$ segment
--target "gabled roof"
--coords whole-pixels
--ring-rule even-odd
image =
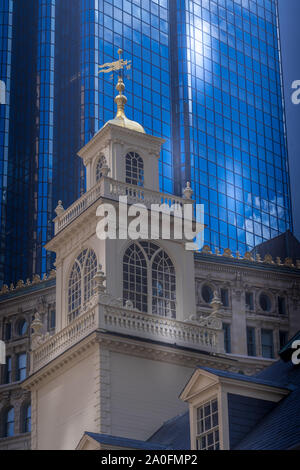
[[[137,450],[166,450],[166,447],[157,443],[148,442],[144,441],[109,435],[97,433],[85,432],[85,436],[86,435],[93,439],[97,442],[101,444],[115,447],[119,447]]]
[[[273,376],[269,378],[259,377],[259,375],[253,376],[247,376],[242,374],[229,372],[228,371],[220,370],[204,367],[199,366],[198,369],[204,370],[213,374],[219,377],[227,378],[229,379],[241,381],[262,385],[279,388],[284,388],[290,390],[289,384],[283,384],[277,377]]]
[[[300,446],[300,367],[294,365],[291,361],[287,362],[279,360],[255,376],[251,377],[245,376],[238,374],[206,368],[201,368],[214,374],[220,377],[225,377],[260,384],[283,388],[290,390],[289,395],[285,397],[277,404],[273,410],[266,414],[260,422],[255,427],[234,449],[243,450],[282,450]]]
[[[102,445],[116,447],[138,450],[190,450],[190,434],[189,413],[186,412],[167,421],[146,441],[139,440],[98,433],[85,432],[84,436],[87,436]]]

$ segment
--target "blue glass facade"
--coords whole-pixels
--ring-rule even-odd
[[[4,178],[1,182],[2,195],[1,200],[3,210],[1,224],[1,257],[3,264],[0,274],[0,281],[13,279],[15,271],[19,274],[19,278],[25,278],[30,268],[33,251],[33,226],[34,208],[33,199],[35,175],[35,158],[36,126],[34,121],[36,105],[36,81],[32,78],[36,76],[36,65],[34,52],[36,47],[36,17],[33,0],[29,0],[26,4],[26,10],[22,2],[6,1],[1,3],[1,8],[9,8],[8,16],[1,14],[1,28],[2,48],[7,46],[7,76],[1,74],[0,79],[6,81],[7,95],[7,104],[1,106],[1,127],[3,126],[2,113],[5,113],[5,147],[4,152],[0,154],[1,165],[4,170]],[[6,57],[3,52],[2,58]],[[3,27],[3,17],[5,26]]]
[[[12,41],[12,27],[13,5],[13,0],[6,0],[2,2],[0,9],[0,55],[1,59],[0,66],[0,80],[3,80],[6,86],[6,105],[0,105],[0,222],[1,226],[0,235],[0,284],[4,277],[6,236],[5,238],[6,218],[7,188],[8,166],[8,150],[9,128],[10,91],[11,83],[11,63]]]
[[[39,0],[15,1],[2,0],[1,5],[1,79],[6,81],[10,101],[1,110],[1,226],[0,281],[12,282],[36,273],[43,274],[50,269],[52,260],[43,247],[52,234],[53,211],[60,198],[66,208],[84,191],[84,170],[76,153],[114,113],[115,84],[106,73],[98,75],[98,65],[115,60],[117,49],[121,47],[126,58],[132,60],[133,69],[126,80],[127,116],[141,123],[147,132],[166,138],[159,169],[161,190],[180,194],[187,181],[191,181],[196,201],[205,204],[206,224],[205,242],[213,248],[230,248],[241,253],[291,227],[288,172],[277,21],[276,0]]]
[[[44,273],[48,271],[51,263],[51,253],[47,253],[43,247],[52,235],[51,226],[53,213],[52,198],[53,172],[53,150],[54,104],[54,71],[55,49],[55,0],[39,0],[38,10],[37,53],[37,102],[36,107],[37,111],[36,115],[37,133],[35,153],[36,169],[37,178],[35,182],[34,203],[36,210],[34,214],[36,221],[35,225],[36,247],[33,253],[34,257],[33,262],[33,266],[36,273]]]
[[[115,1],[81,0],[81,133],[81,143],[87,142],[96,130],[112,117],[113,100],[116,93],[115,84],[107,74],[98,75],[98,65],[116,60],[118,48],[123,48],[125,57],[130,58],[133,63],[133,70],[126,82],[126,94],[128,101],[126,108],[127,117],[142,123],[147,132],[164,137],[167,141],[162,152],[160,168],[160,181],[162,190],[171,192],[173,188],[172,155],[171,148],[171,113],[170,58],[171,52],[169,34],[168,0],[153,1],[121,0]],[[116,109],[114,104],[114,113]]]
[[[206,0],[190,1],[178,0],[177,5],[179,96],[180,157],[178,164],[182,180],[190,175],[196,199],[205,205],[206,229],[205,242],[215,248],[238,250],[242,253],[271,238],[291,227],[288,166],[282,96],[280,59],[278,33],[277,2],[268,0]]]

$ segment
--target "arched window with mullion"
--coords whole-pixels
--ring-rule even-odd
[[[152,263],[152,313],[157,315],[164,316],[171,318],[176,318],[176,283],[175,270],[172,262],[168,255],[162,250],[156,254]]]
[[[135,243],[129,246],[125,253],[123,260],[123,299],[132,301],[134,308],[146,313],[148,309],[148,296],[147,273],[147,264],[145,256],[141,248]]]
[[[94,279],[97,269],[97,258],[95,253],[92,249],[86,250],[85,250],[79,254],[72,267],[68,283],[68,316],[69,322],[71,321],[79,315],[82,305],[90,299],[93,293]]]
[[[81,275],[81,266],[77,259],[73,266],[69,279],[68,298],[69,298],[68,303],[68,308],[69,320],[75,318],[79,313],[81,305],[81,292],[82,288]]]
[[[172,318],[176,318],[176,279],[174,266],[169,256],[157,245],[150,242],[136,242],[129,246],[124,255],[123,262],[123,299],[132,301],[134,307],[143,312],[146,312],[161,316]]]
[[[85,301],[89,300],[92,295],[93,291],[94,283],[94,277],[97,271],[97,260],[96,255],[93,250],[89,250],[86,256],[84,270],[84,301]]]
[[[126,156],[126,183],[136,185],[142,187],[144,186],[144,163],[142,158],[135,152],[129,152]]]

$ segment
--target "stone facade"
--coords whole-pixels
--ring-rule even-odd
[[[52,331],[50,322],[51,312],[55,313],[55,279],[51,279],[42,281],[35,279],[34,282],[4,293],[0,296],[0,338],[6,342],[6,357],[11,357],[11,378],[7,384],[6,369],[5,365],[0,366],[1,381],[0,388],[0,414],[1,418],[0,427],[1,432],[0,439],[0,450],[27,449],[31,449],[31,440],[30,433],[26,432],[24,425],[24,417],[25,406],[30,405],[31,401],[30,392],[26,391],[21,387],[18,375],[18,358],[20,354],[27,354],[27,365],[26,375],[28,375],[30,368],[30,342],[31,330],[30,325],[36,311],[41,312],[45,331]],[[14,436],[8,437],[4,437],[5,431],[5,412],[12,407],[14,408]]]

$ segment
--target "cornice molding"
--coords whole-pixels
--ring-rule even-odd
[[[292,268],[284,265],[280,266],[273,264],[268,264],[263,262],[251,261],[218,255],[203,254],[197,252],[195,256],[195,268],[199,264],[204,264],[209,270],[211,265],[216,266],[216,270],[224,266],[234,271],[239,270],[253,271],[262,273],[266,271],[270,274],[273,273],[276,275],[285,276],[283,277],[289,276],[293,278],[300,278],[300,270],[296,268]]]
[[[82,158],[85,164],[98,153],[101,148],[101,151],[111,143],[118,143],[125,144],[135,142],[140,146],[145,148],[146,151],[149,151],[149,146],[153,147],[153,151],[156,155],[160,152],[160,148],[166,139],[148,134],[144,134],[131,129],[125,128],[108,123],[103,126],[85,146],[78,152],[78,156]]]
[[[291,279],[295,279],[297,277],[295,273],[291,273],[287,274],[286,272],[279,273],[262,271],[258,269],[254,266],[250,268],[251,267],[246,267],[238,266],[234,267],[230,265],[219,265],[216,263],[207,263],[197,260],[195,262],[195,280],[203,280],[206,278],[201,276],[201,272],[211,272],[222,273],[236,275],[237,272],[240,272],[247,276],[248,280],[252,277],[256,279],[259,278],[263,280],[273,280],[281,282],[290,283]],[[230,280],[227,282],[234,282],[234,279]],[[220,279],[219,282],[225,282]],[[201,268],[198,266],[201,265]]]
[[[102,348],[108,349],[109,351],[143,358],[150,360],[175,364],[191,368],[195,368],[200,365],[235,372],[243,370],[246,375],[251,375],[263,369],[267,365],[262,361],[255,361],[255,359],[239,358],[239,360],[215,353],[210,354],[206,354],[200,351],[191,351],[180,348],[171,347],[167,345],[147,342],[142,339],[138,339],[111,334],[97,330],[65,352],[28,378],[22,384],[22,388],[29,390],[34,390],[39,384],[49,380],[54,376],[62,373],[66,368],[70,368],[79,358],[90,354],[90,350],[97,344]]]
[[[56,285],[54,284],[53,286],[49,286],[39,290],[35,292],[25,292],[20,295],[16,296],[12,296],[6,299],[3,299],[0,304],[1,311],[1,315],[5,316],[22,314],[26,315],[30,311],[37,308],[39,303],[39,300],[41,296],[45,297],[46,304],[54,304],[56,299]],[[20,304],[22,308],[22,312],[16,311],[16,310]]]

